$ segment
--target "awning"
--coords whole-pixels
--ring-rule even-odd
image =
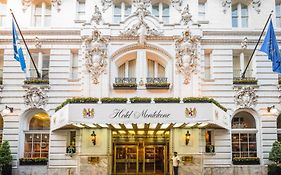
[[[227,113],[212,103],[167,103],[155,104],[151,103],[147,104],[139,103],[141,104],[82,104],[68,104],[54,114],[51,121],[51,130],[54,131],[59,129],[80,128],[100,128],[107,127],[114,130],[117,127],[130,127],[149,126],[147,127],[156,126],[160,127],[166,126],[170,128],[173,127],[187,127],[210,128],[219,128],[230,129],[230,118]]]

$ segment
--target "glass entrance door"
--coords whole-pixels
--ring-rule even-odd
[[[138,159],[137,161],[138,155],[138,149],[137,145],[117,145],[119,146],[115,146],[115,150],[114,159],[115,160],[114,167],[114,172],[117,172],[123,174],[137,174],[138,166]]]

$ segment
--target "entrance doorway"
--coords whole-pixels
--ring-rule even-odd
[[[169,134],[161,135],[131,135],[127,134],[122,136],[119,135],[113,136],[113,160],[112,175],[128,175],[132,174],[143,175],[166,175],[169,171],[168,161],[169,149]]]

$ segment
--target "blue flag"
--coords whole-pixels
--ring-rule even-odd
[[[20,61],[21,68],[24,73],[26,70],[26,66],[24,57],[22,49],[20,45],[20,42],[17,34],[15,24],[14,26],[14,21],[12,21],[12,27],[13,41],[14,57],[19,63]]]
[[[272,68],[273,72],[276,72],[281,73],[281,58],[278,45],[275,34],[272,22],[272,20],[270,20],[269,26],[263,43],[260,49],[260,50],[268,55],[268,59],[272,61]]]

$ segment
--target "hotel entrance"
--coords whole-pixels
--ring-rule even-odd
[[[162,132],[162,134],[152,131],[150,131],[150,134],[146,133],[140,134],[136,134],[131,131],[124,134],[113,133],[113,161],[112,174],[117,175],[127,175],[131,174],[146,175],[166,175],[169,171],[169,136],[169,132]],[[142,133],[142,131],[137,132],[135,133]]]

